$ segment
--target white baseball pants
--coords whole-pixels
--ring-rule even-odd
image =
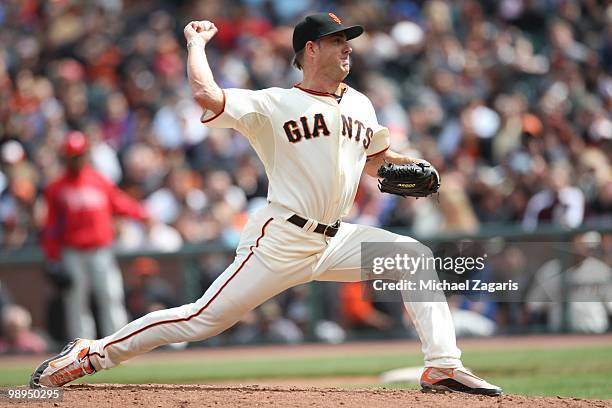
[[[115,333],[94,342],[90,349],[91,360],[96,369],[107,369],[133,357],[165,344],[189,341],[200,341],[221,333],[239,321],[243,315],[277,294],[291,287],[314,280],[327,281],[361,281],[361,242],[417,242],[412,239],[372,227],[343,223],[337,235],[332,239],[321,234],[302,229],[286,221],[293,213],[272,203],[252,215],[243,232],[235,260],[215,281],[199,300],[194,303],[151,313],[130,323]],[[413,321],[421,340],[426,366],[452,368],[461,366],[460,351],[456,345],[453,321],[446,302],[414,302],[404,299],[406,308]]]

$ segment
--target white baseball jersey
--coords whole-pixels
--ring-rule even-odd
[[[389,147],[389,131],[378,123],[373,106],[365,95],[343,84],[340,88],[343,94],[339,104],[333,94],[312,91],[296,86],[290,89],[272,88],[256,91],[240,89],[224,89],[224,108],[220,114],[205,111],[201,121],[211,127],[234,128],[248,138],[264,165],[269,180],[268,201],[284,206],[299,215],[327,224],[333,223],[347,214],[352,206],[367,156],[377,155]]]

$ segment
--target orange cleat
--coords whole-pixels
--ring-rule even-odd
[[[96,371],[90,361],[89,354],[89,347],[92,342],[91,340],[81,339],[77,338],[66,345],[58,355],[45,361],[33,372],[30,382],[30,386],[34,388],[45,387],[59,387],[84,376],[94,374]]]
[[[473,394],[492,396],[498,396],[502,395],[502,389],[489,383],[473,374],[468,370],[464,368],[444,368],[426,367],[421,377],[420,382],[423,392],[461,392]]]

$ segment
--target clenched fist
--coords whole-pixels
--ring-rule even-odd
[[[193,41],[201,42],[201,45],[204,45],[209,42],[212,37],[216,34],[218,30],[216,26],[212,22],[205,20],[201,21],[193,21],[187,24],[184,29],[184,34],[188,44]]]

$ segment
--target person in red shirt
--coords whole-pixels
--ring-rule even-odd
[[[94,294],[98,305],[99,325],[103,336],[111,334],[127,323],[122,276],[114,257],[112,246],[114,238],[113,215],[126,216],[145,222],[149,219],[146,209],[88,164],[88,139],[83,133],[75,131],[66,135],[62,148],[66,166],[65,173],[46,187],[44,196],[47,204],[47,216],[41,239],[43,251],[50,262],[60,263],[69,278],[70,283],[64,298],[66,313],[67,333],[70,338],[79,337],[89,338],[96,335],[96,328],[90,308],[90,293]]]

